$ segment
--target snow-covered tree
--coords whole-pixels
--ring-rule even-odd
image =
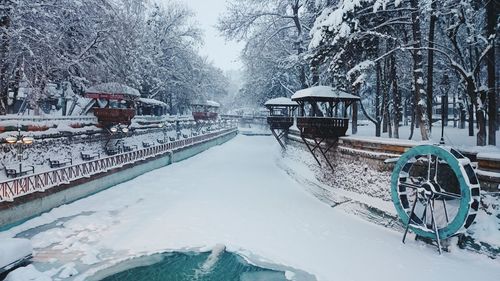
[[[486,142],[486,92],[489,91],[490,101],[490,115],[496,115],[497,109],[494,99],[494,79],[488,82],[490,86],[486,88],[485,56],[491,56],[497,31],[490,22],[490,29],[485,28],[487,9],[476,1],[470,0],[443,0],[439,1],[421,0],[343,0],[324,9],[317,19],[311,32],[312,38],[309,48],[313,68],[326,67],[331,73],[335,84],[356,89],[375,89],[374,98],[375,117],[370,119],[379,126],[390,121],[391,112],[384,112],[391,106],[395,125],[399,123],[401,107],[400,101],[404,103],[405,95],[397,92],[406,88],[412,88],[411,97],[415,111],[411,116],[416,117],[416,122],[411,123],[420,127],[422,139],[428,139],[435,89],[440,86],[433,82],[435,75],[444,75],[445,71],[455,74],[453,81],[459,82],[464,88],[465,101],[469,103],[469,134],[473,135],[475,115],[478,123],[477,144],[483,146]],[[388,92],[392,92],[394,104],[387,104]],[[409,62],[412,64],[411,79],[407,74]],[[439,66],[438,71],[434,71],[435,64]],[[488,67],[492,73],[493,64]],[[490,129],[490,135],[494,134],[494,130]],[[492,121],[490,127],[496,127]],[[375,75],[368,74],[375,71]]]
[[[107,82],[120,82],[139,89],[143,96],[156,98],[169,102],[172,111],[177,111],[180,107],[187,108],[191,100],[201,97],[204,89],[213,87],[213,81],[223,81],[223,75],[204,59],[198,55],[198,49],[201,43],[201,32],[193,20],[195,14],[184,5],[173,1],[160,6],[149,0],[11,0],[0,2],[0,58],[2,62],[0,69],[0,115],[8,112],[8,93],[12,91],[15,99],[21,79],[29,84],[33,94],[26,98],[30,103],[32,108],[36,108],[45,94],[45,84],[70,81],[75,92],[81,93],[84,88],[96,83]]]
[[[245,68],[245,86],[242,92],[252,96],[247,99],[260,104],[267,99],[273,97],[290,95],[297,90],[312,85],[308,63],[304,56],[309,42],[309,37],[308,33],[316,16],[322,1],[292,0],[277,0],[273,1],[255,0],[248,1],[242,0],[235,0],[228,2],[227,12],[220,18],[218,28],[226,38],[245,41],[246,45],[242,55]]]

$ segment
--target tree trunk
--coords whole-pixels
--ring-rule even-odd
[[[9,37],[7,33],[11,23],[10,15],[10,1],[7,1],[7,3],[3,3],[3,5],[0,9],[0,64],[1,62],[0,69],[0,115],[5,115],[8,111],[8,88],[9,82],[7,57],[9,52]]]
[[[387,127],[388,137],[391,138],[393,137],[392,125],[391,120],[391,115],[389,111],[389,107],[388,105],[386,109],[387,123]]]
[[[496,135],[498,111],[496,90],[495,88],[496,84],[495,69],[495,50],[496,46],[495,41],[495,27],[497,19],[497,15],[500,11],[500,4],[496,1],[491,0],[487,1],[486,8],[487,16],[486,34],[490,41],[491,47],[486,57],[487,69],[488,76],[487,80],[488,88],[488,144],[495,146],[496,144]]]
[[[427,117],[429,121],[430,119],[429,126],[429,130],[432,130],[432,112],[433,90],[433,82],[434,50],[433,52],[434,45],[434,41],[435,27],[437,18],[435,14],[436,4],[437,6],[437,1],[431,1],[431,9],[430,14],[431,12],[429,23],[428,45],[427,70]]]
[[[411,140],[413,138],[415,126],[415,108],[413,107],[411,107],[411,119],[410,130],[410,134],[408,139]]]
[[[356,102],[354,102],[351,107],[352,109],[352,135],[357,134],[358,126],[358,103]]]
[[[297,30],[297,41],[295,42],[297,50],[297,54],[300,56],[304,51],[302,44],[303,44],[302,37],[302,27],[300,21],[299,15],[299,11],[301,7],[297,0],[297,4],[292,6],[293,15],[293,19],[295,26]],[[299,78],[301,83],[301,87],[303,88],[307,88],[306,75],[305,71],[305,67],[306,66],[302,65],[299,68]]]
[[[394,112],[394,138],[400,139],[399,138],[399,123],[401,119],[401,93],[399,92],[397,80],[397,73],[395,56],[393,55],[392,54],[390,58],[391,72],[392,85],[394,104],[393,108]]]
[[[386,87],[384,86],[381,88],[383,89],[382,100],[382,133],[387,133],[388,131],[388,113],[387,115],[388,110],[387,109],[388,105],[388,100],[387,93],[385,90]]]
[[[21,66],[18,65],[14,76],[14,81],[11,87],[13,94],[12,98],[13,104],[14,105],[17,100],[19,92],[19,88],[21,79],[22,78],[21,75],[22,71]],[[14,112],[14,106],[11,106],[8,111],[8,113],[12,114],[17,112]]]
[[[474,107],[472,103],[470,103],[468,107],[468,132],[469,136],[474,136]]]
[[[409,122],[410,116],[410,110],[408,105],[409,103],[407,98],[405,98],[404,103],[404,109],[403,114],[404,126],[407,126],[411,123]]]
[[[391,80],[390,73],[390,63],[389,59],[386,59],[385,62],[383,83],[384,87],[384,133],[388,133],[388,137],[392,139],[392,132],[390,106],[390,102],[391,98],[389,93]]]
[[[320,77],[319,76],[319,63],[318,59],[314,58],[313,60],[312,58],[310,69],[312,77],[312,85],[310,86],[318,86]],[[305,76],[305,73],[304,74]]]
[[[410,0],[412,24],[413,46],[413,50],[412,54],[414,62],[413,67],[414,89],[414,93],[416,108],[416,120],[420,128],[421,136],[422,140],[429,140],[429,121],[426,114],[426,110],[425,91],[423,85],[423,57],[421,51],[421,44],[420,13],[418,0]]]
[[[486,118],[484,108],[483,109],[481,105],[480,107],[478,107],[476,111],[476,115],[477,121],[479,128],[477,135],[477,146],[485,146],[486,144]]]
[[[465,129],[466,115],[466,111],[463,104],[460,104],[460,119],[459,128],[461,129]]]
[[[376,83],[375,104],[375,118],[377,122],[376,123],[376,130],[375,134],[377,138],[381,136],[381,115],[380,104],[381,78],[381,69],[380,64],[378,61],[376,64]]]
[[[364,106],[363,105],[362,101],[360,99],[359,104],[360,108],[363,113],[368,120],[375,124],[376,128],[378,128],[377,132],[380,132],[380,123],[377,119],[370,116],[367,112]],[[378,136],[380,136],[379,134]]]

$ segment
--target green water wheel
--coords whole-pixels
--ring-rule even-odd
[[[416,235],[437,240],[441,252],[440,240],[448,238],[462,232],[472,224],[478,211],[480,199],[480,186],[474,170],[469,159],[465,157],[459,152],[452,148],[429,145],[420,145],[409,150],[400,157],[393,171],[391,179],[391,196],[398,214],[406,229],[404,238],[408,230],[413,231]]]

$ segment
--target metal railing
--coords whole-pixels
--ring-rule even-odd
[[[112,169],[122,167],[122,166],[166,154],[176,149],[203,142],[234,132],[237,128],[231,128],[220,131],[163,144],[106,157],[94,160],[30,175],[0,182],[0,203],[5,201],[12,202],[16,198],[36,192],[42,192],[48,189],[83,178],[87,178],[97,174],[106,172]]]

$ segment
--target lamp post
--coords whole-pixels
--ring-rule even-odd
[[[191,135],[192,137],[195,130],[196,126],[196,122],[195,121],[191,121],[189,122],[190,126]]]
[[[120,124],[118,124],[110,128],[109,129],[110,134],[107,141],[105,145],[105,147],[107,147],[109,143],[113,138],[113,135],[118,135],[118,138],[121,138],[120,134],[126,134],[129,132],[129,128]]]
[[[176,137],[178,140],[182,138],[180,137],[183,137],[183,129],[184,129],[188,128],[189,124],[188,121],[186,121],[176,120],[176,133],[177,137]]]
[[[125,134],[129,132],[129,128],[121,125],[122,124],[119,124],[110,128],[110,132],[113,134],[119,133],[123,133]]]
[[[448,104],[448,93],[450,89],[450,85],[447,73],[444,73],[443,76],[442,80],[439,87],[440,87],[441,93],[441,126],[441,138],[439,143],[443,145],[444,143],[445,145],[444,136],[444,127],[446,122],[447,124]]]
[[[21,128],[22,127],[18,126],[17,135],[8,137],[5,139],[7,143],[11,144],[16,146],[16,150],[17,156],[19,163],[19,173],[22,173],[22,161],[23,149],[23,145],[29,145],[33,144],[35,138],[23,136],[21,133]]]
[[[164,136],[164,143],[168,142],[167,141],[167,131],[173,126],[170,123],[166,122],[165,123],[161,123],[157,126],[160,128],[161,128]]]

